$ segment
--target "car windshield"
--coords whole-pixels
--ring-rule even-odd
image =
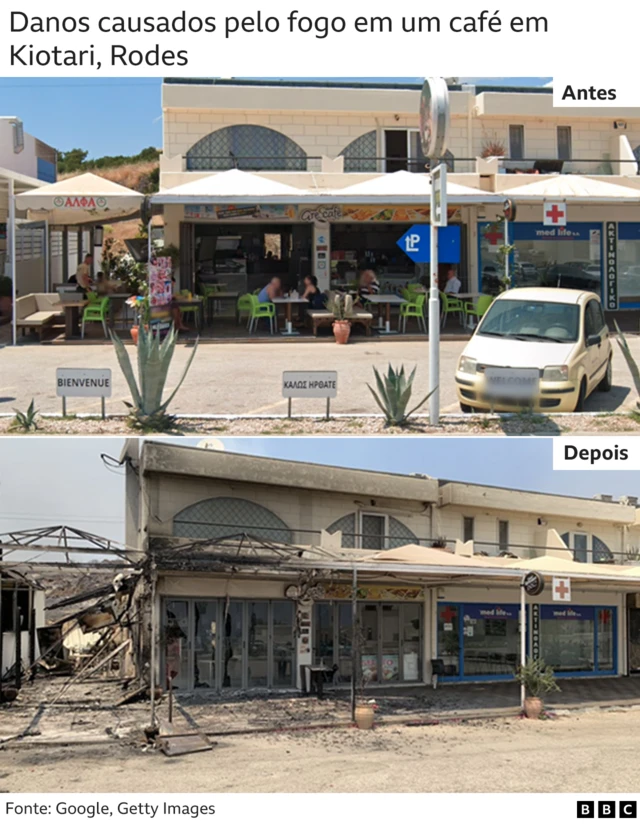
[[[522,340],[537,340],[545,342],[559,342],[566,343],[578,341],[580,310],[578,305],[539,301],[507,300],[495,300],[485,316],[476,334],[482,336],[499,337]]]

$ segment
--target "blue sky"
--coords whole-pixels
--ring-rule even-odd
[[[402,473],[424,473],[441,478],[585,497],[605,492],[615,496],[640,494],[636,472],[625,471],[553,472],[552,467],[552,441],[544,438],[407,438],[392,437],[375,439],[357,438],[221,438],[226,451],[333,465]],[[102,463],[101,452],[117,458],[124,442],[118,438],[20,438],[0,438],[0,534],[12,530],[62,524],[73,525],[114,540],[123,541],[124,477],[122,469],[110,470]],[[182,438],[174,442],[194,447],[199,440]]]
[[[148,146],[162,147],[161,119],[161,78],[0,78],[0,98],[3,116],[17,116],[23,119],[26,131],[61,151],[77,148],[88,149],[90,158],[104,155],[133,154]],[[543,85],[551,78],[460,78],[465,81],[511,85]],[[421,78],[355,78],[361,81],[419,81]]]

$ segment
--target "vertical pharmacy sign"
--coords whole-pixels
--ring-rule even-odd
[[[614,311],[618,309],[617,260],[618,238],[617,223],[613,221],[608,221],[605,225],[605,301],[606,309],[610,311]]]

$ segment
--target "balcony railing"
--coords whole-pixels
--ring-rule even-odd
[[[319,156],[295,157],[271,156],[245,156],[241,157],[213,156],[184,157],[186,171],[208,171],[215,172],[236,169],[251,172],[321,172],[323,157]],[[631,164],[640,162],[632,159],[590,158],[573,157],[568,159],[540,158],[527,158],[515,159],[503,156],[500,160],[505,173],[555,174],[559,173],[611,175],[615,164]],[[430,161],[413,157],[358,157],[350,156],[344,158],[344,173],[387,173],[403,170],[418,173],[429,172]],[[436,163],[445,163],[450,172],[472,173],[476,171],[477,157],[448,157],[440,158]]]

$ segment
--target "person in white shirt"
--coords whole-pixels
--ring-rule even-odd
[[[458,294],[462,286],[461,282],[458,278],[456,273],[454,269],[450,268],[447,272],[447,281],[444,288],[444,293],[453,295]]]

